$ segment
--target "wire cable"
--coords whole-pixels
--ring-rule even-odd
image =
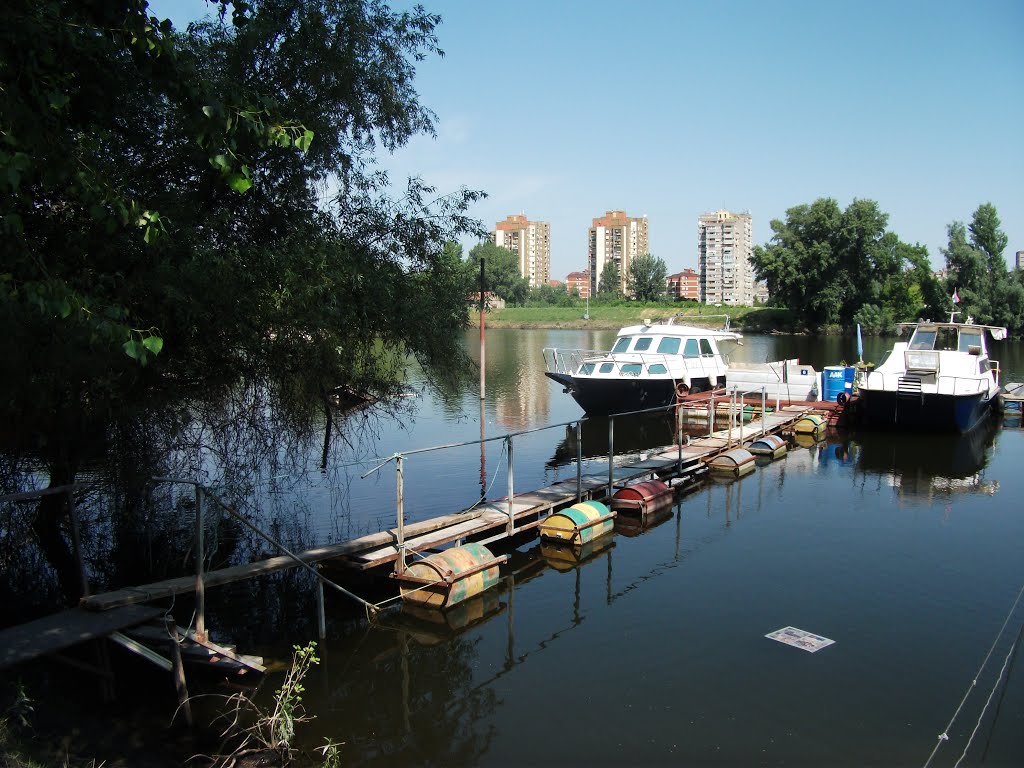
[[[923,767],[928,768],[942,743],[949,740],[949,732],[974,688],[986,665],[1008,624],[1019,603],[1024,592],[1024,583],[1021,588],[990,648],[970,684],[954,714],[943,732],[938,735],[936,744]]]

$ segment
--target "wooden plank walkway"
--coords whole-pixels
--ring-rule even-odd
[[[165,611],[161,608],[137,605],[131,605],[99,613],[80,608],[74,608],[0,631],[0,670],[36,657],[61,651],[77,644],[109,635],[117,631],[141,624],[161,616]]]
[[[763,430],[761,421],[735,426],[730,430],[719,430],[708,436],[693,439],[682,447],[670,446],[650,450],[639,461],[615,466],[612,471],[613,483],[618,486],[634,480],[675,474],[681,454],[684,474],[728,448],[740,447],[765,434],[780,431],[814,409],[814,404],[787,406],[776,412],[765,414]],[[508,500],[500,499],[486,502],[469,510],[405,525],[406,553],[420,552],[460,541],[474,540],[486,543],[507,537]],[[302,561],[311,564],[329,559],[339,564],[362,570],[385,565],[398,559],[397,530],[390,529],[343,542],[315,548],[296,554]],[[513,535],[523,532],[552,511],[571,505],[576,499],[576,478],[568,478],[543,488],[515,495],[513,503]],[[192,575],[82,598],[81,606],[96,611],[103,611],[195,591],[196,577]],[[277,556],[260,561],[207,572],[203,578],[207,588],[268,574],[296,566],[295,560],[287,556]],[[581,477],[581,495],[584,500],[607,497],[608,473],[604,472]]]

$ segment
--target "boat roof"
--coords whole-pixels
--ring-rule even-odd
[[[711,329],[695,326],[659,322],[625,327],[619,330],[617,336],[628,336],[644,334],[703,337],[726,341],[733,340],[738,341],[742,339],[742,335],[731,330]]]
[[[999,341],[1004,340],[1007,336],[1007,327],[994,326],[972,323],[964,323],[948,322],[925,320],[920,320],[916,322],[902,323],[897,323],[897,330],[900,335],[907,329],[913,330],[919,328],[933,329],[942,328],[950,328],[958,331],[963,329],[983,331],[989,331],[993,339]]]

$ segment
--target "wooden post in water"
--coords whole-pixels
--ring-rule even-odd
[[[185,677],[180,646],[180,638],[173,617],[167,616],[165,620],[165,625],[171,640],[172,672],[179,705],[183,712],[189,728],[193,727],[193,717]]]
[[[205,558],[204,543],[204,526],[202,512],[202,487],[196,482],[195,487],[195,524],[196,588],[195,592],[196,606],[196,635],[200,642],[206,642],[207,638],[205,623],[205,587],[204,562]]]
[[[399,454],[396,458],[396,520],[398,543],[398,556],[395,567],[395,573],[399,575],[404,574],[406,569],[405,554],[404,521],[404,500],[403,457]]]
[[[67,490],[67,499],[69,514],[71,525],[72,539],[74,554],[79,570],[79,575],[81,584],[82,596],[87,598],[90,594],[90,587],[87,572],[85,565],[81,546],[80,525],[74,498],[74,489],[72,487]]]

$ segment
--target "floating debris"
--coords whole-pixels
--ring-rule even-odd
[[[768,638],[813,653],[835,643],[835,641],[791,626],[788,626],[765,635]]]

